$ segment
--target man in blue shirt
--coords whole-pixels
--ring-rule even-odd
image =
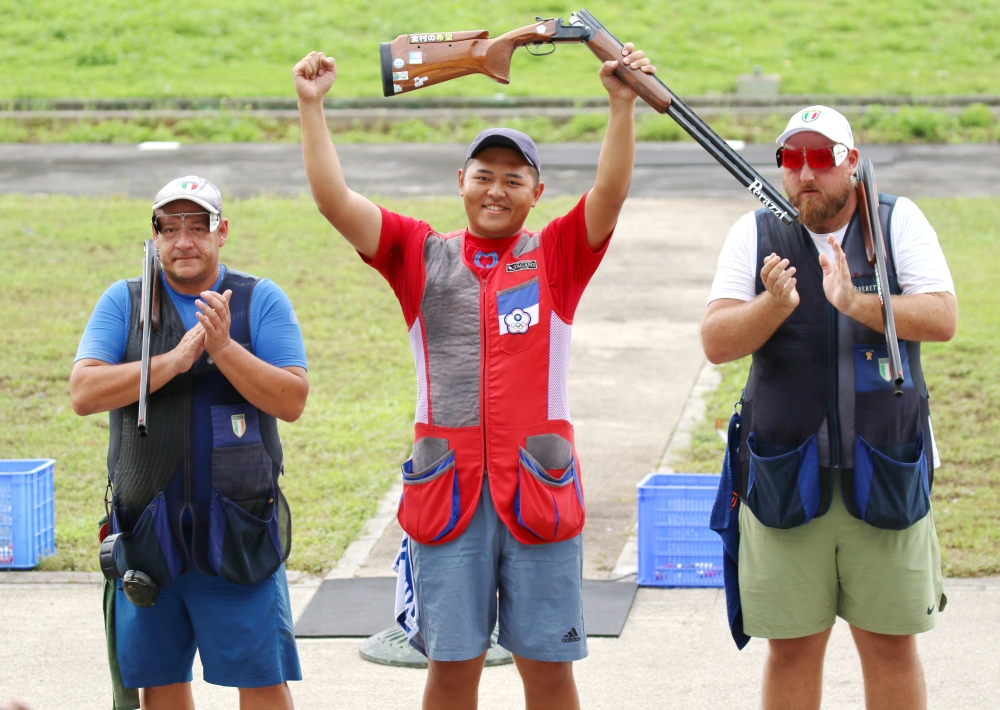
[[[78,415],[110,411],[109,480],[113,487],[111,532],[120,534],[120,563],[149,575],[160,589],[153,606],[138,606],[127,599],[118,580],[113,609],[117,659],[124,688],[142,688],[142,708],[178,710],[194,707],[190,686],[195,649],[199,650],[206,682],[239,688],[241,708],[293,708],[286,680],[301,680],[283,563],[290,549],[290,513],[277,481],[284,468],[276,420],[294,421],[302,414],[308,393],[304,344],[289,298],[272,282],[228,269],[218,259],[229,233],[218,189],[202,177],[186,176],[164,186],[153,203],[152,229],[162,265],[159,322],[153,337],[150,367],[149,436],[140,438],[135,430],[140,371],[139,279],[117,281],[100,298],[82,338],[70,380],[71,403]]]

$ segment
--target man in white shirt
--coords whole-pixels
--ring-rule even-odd
[[[770,640],[763,687],[764,710],[819,709],[825,646],[837,615],[848,621],[861,658],[868,710],[926,708],[926,692],[914,634],[931,629],[944,606],[938,545],[929,498],[935,461],[926,387],[920,362],[920,341],[949,341],[958,321],[953,282],[933,228],[911,200],[879,194],[879,216],[888,251],[889,285],[906,378],[902,397],[893,397],[879,302],[861,234],[853,177],[859,157],[848,120],[832,109],[814,105],[795,114],[776,143],[786,194],[800,213],[799,224],[783,225],[764,209],[744,216],[732,228],[723,247],[701,331],[707,358],[716,364],[754,355],[745,393],[733,475],[740,497],[739,591],[745,633]]]

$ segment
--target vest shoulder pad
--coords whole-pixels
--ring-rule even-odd
[[[262,278],[251,274],[226,267],[226,276],[223,279],[223,285],[234,286],[255,285]]]
[[[879,192],[878,195],[880,205],[886,205],[890,207],[890,208],[894,208],[898,198],[897,196],[885,193]]]

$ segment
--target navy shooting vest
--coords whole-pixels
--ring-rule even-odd
[[[881,529],[904,529],[927,515],[933,472],[927,391],[921,367],[919,342],[899,341],[905,379],[902,398],[893,395],[885,336],[838,312],[825,298],[817,248],[802,224],[785,225],[764,209],[756,211],[757,236],[756,293],[766,291],[759,275],[765,256],[775,252],[795,266],[800,304],[754,356],[744,396],[737,463],[739,495],[764,525],[780,528],[796,527],[827,511],[832,500],[834,476],[841,476],[843,501],[851,514]],[[856,290],[876,293],[874,266],[868,263],[858,212],[854,213],[842,243]],[[896,197],[879,193],[879,219],[887,248],[888,289],[891,294],[900,294],[889,234]]]
[[[191,368],[148,397],[149,436],[139,438],[136,425],[138,402],[110,412],[109,478],[113,486],[112,532],[124,533],[119,540],[125,568],[145,572],[160,586],[168,585],[194,565],[201,573],[220,576],[237,584],[254,584],[273,574],[290,553],[291,524],[289,508],[277,484],[283,469],[283,455],[275,418],[248,403],[219,370],[206,351]],[[258,278],[228,269],[218,291],[232,290],[230,336],[234,343],[252,352],[249,318],[250,302]],[[170,297],[160,298],[160,328],[152,334],[151,356],[171,351],[180,341],[186,329]],[[140,361],[142,332],[139,326],[141,290],[140,279],[128,280],[131,314],[124,362]],[[188,527],[191,538],[191,556],[184,537]]]

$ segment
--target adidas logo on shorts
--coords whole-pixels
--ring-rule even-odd
[[[565,643],[572,642],[577,642],[581,641],[581,637],[579,635],[575,627],[563,636],[561,640]]]

